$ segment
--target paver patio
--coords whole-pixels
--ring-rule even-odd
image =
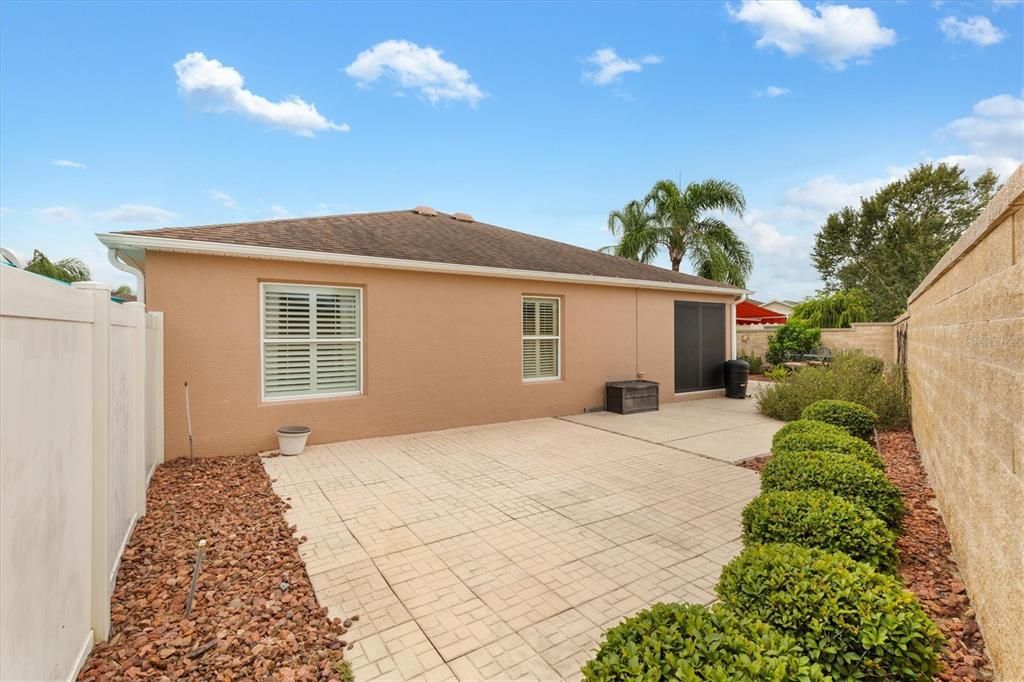
[[[739,550],[739,511],[758,491],[758,476],[752,471],[656,442],[578,423],[575,418],[530,420],[314,446],[298,457],[264,459],[276,491],[293,505],[287,517],[308,540],[299,548],[317,595],[332,617],[360,616],[351,633],[356,643],[349,656],[357,679],[576,679],[605,629],[647,605],[662,601],[710,602],[721,566]],[[676,418],[709,420],[714,417],[691,407]],[[770,444],[768,429],[756,433],[765,452]],[[698,435],[670,437],[669,443]],[[644,414],[621,418],[624,424]]]
[[[600,412],[564,417],[577,423],[614,432],[732,463],[769,453],[772,435],[782,426],[781,422],[758,413],[754,399],[740,400],[716,398],[680,402],[663,405],[659,411],[625,416],[607,412]],[[763,389],[766,383],[753,381],[749,390],[753,393]]]

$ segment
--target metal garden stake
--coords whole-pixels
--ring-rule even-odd
[[[188,383],[184,382],[185,402],[187,425],[189,446],[190,458],[190,464],[194,464],[193,440],[190,410],[189,393]]]
[[[205,538],[198,541],[197,552],[191,582],[187,600],[185,612],[185,616],[189,615],[191,611],[195,592],[197,587],[197,583],[202,562],[206,543]]]

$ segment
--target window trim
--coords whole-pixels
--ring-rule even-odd
[[[260,372],[260,390],[261,402],[269,403],[357,396],[364,395],[365,382],[364,367],[364,296],[362,287],[337,285],[322,283],[301,283],[266,281],[259,283],[259,336]],[[265,320],[266,290],[267,286],[278,287],[290,287],[300,289],[312,289],[345,290],[357,292],[359,311],[359,337],[339,339],[345,342],[358,342],[359,389],[355,391],[339,391],[327,393],[294,394],[268,397],[266,393],[265,364],[265,346],[268,342],[265,335]],[[318,342],[308,339],[303,341],[293,340],[284,340],[270,341],[270,343],[305,343],[310,344]]]
[[[520,323],[519,327],[521,332],[520,349],[520,360],[521,370],[520,375],[523,383],[541,383],[561,381],[563,365],[562,322],[562,297],[556,296],[534,295],[522,294],[520,305]],[[525,366],[523,361],[522,342],[529,340],[549,340],[555,339],[557,347],[557,365],[558,371],[555,376],[533,377],[528,379],[525,375]],[[536,335],[522,335],[522,328],[523,304],[527,299],[542,300],[554,300],[557,304],[557,311],[558,327],[556,336]]]

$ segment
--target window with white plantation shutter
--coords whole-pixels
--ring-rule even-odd
[[[528,381],[560,378],[561,351],[560,346],[560,321],[559,298],[525,297],[522,300],[522,375],[524,380]]]
[[[310,396],[357,394],[361,392],[361,290],[357,288],[343,288],[280,284],[262,284],[262,361],[263,395],[265,400]]]

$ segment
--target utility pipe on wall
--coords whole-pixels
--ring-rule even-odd
[[[731,318],[732,334],[732,338],[731,359],[735,360],[738,356],[737,337],[737,329],[736,310],[739,302],[743,302],[747,299],[748,293],[743,293],[738,296],[732,305],[732,314]]]
[[[124,253],[113,247],[108,247],[108,260],[117,269],[135,276],[136,280],[136,301],[144,303],[145,299],[145,279],[144,272],[133,264],[124,261],[122,258],[130,260]]]

